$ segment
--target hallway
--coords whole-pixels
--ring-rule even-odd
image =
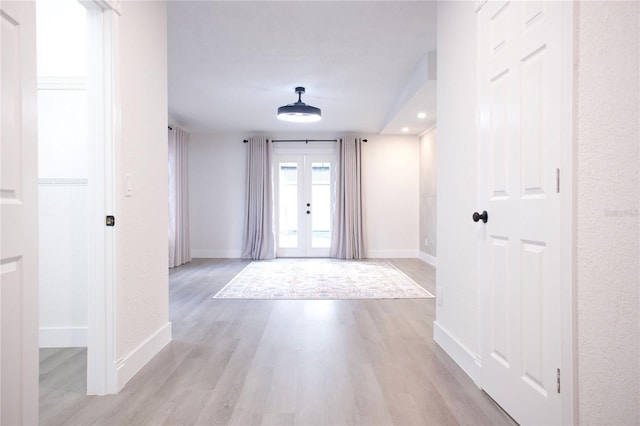
[[[174,340],[134,377],[118,395],[97,397],[84,395],[86,376],[86,353],[83,349],[41,350],[40,424],[227,424],[250,425],[407,424],[424,425],[460,424],[513,424],[446,354],[432,341],[432,323],[435,317],[435,299],[310,301],[215,300],[210,298],[248,263],[243,260],[198,259],[170,271],[170,313]],[[392,263],[431,292],[435,292],[435,269],[418,259],[392,259]]]

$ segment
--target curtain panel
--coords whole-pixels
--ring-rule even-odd
[[[190,243],[189,222],[188,179],[188,133],[182,129],[176,126],[169,130],[168,145],[169,194],[169,227],[168,232],[169,240],[168,265],[172,268],[191,261]]]
[[[275,258],[275,238],[273,220],[273,196],[272,159],[273,155],[272,144],[263,137],[249,138],[247,145],[247,174],[245,227],[242,254],[243,258],[258,260]]]
[[[366,257],[365,250],[364,235],[362,191],[362,142],[361,138],[346,137],[337,141],[337,164],[335,212],[333,222],[333,231],[330,256],[335,258],[348,259],[362,259]]]

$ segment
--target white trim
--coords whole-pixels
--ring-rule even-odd
[[[89,187],[88,196],[90,224],[89,235],[89,253],[87,363],[87,394],[98,395],[118,392],[115,363],[116,273],[116,244],[115,229],[104,225],[105,215],[115,215],[115,147],[119,145],[120,133],[120,111],[118,50],[119,19],[115,10],[87,7],[87,28],[89,51],[89,69],[87,83],[90,115],[89,140]],[[97,6],[92,1],[83,4]]]
[[[172,335],[171,322],[168,322],[130,353],[117,361],[116,367],[117,375],[117,392],[123,389],[127,382],[133,377],[156,355],[171,341]]]
[[[273,181],[273,195],[274,215],[273,219],[276,248],[276,257],[330,257],[330,247],[318,248],[312,247],[312,219],[308,216],[309,210],[300,203],[296,212],[298,232],[295,247],[280,247],[280,240],[280,167],[281,163],[297,164],[296,178],[297,200],[312,200],[312,172],[311,167],[313,163],[330,163],[329,218],[332,218],[335,208],[336,174],[337,159],[336,152],[324,153],[302,145],[296,150],[286,151],[280,151],[277,155],[274,148],[272,171]],[[329,219],[329,237],[333,233],[333,220]],[[335,148],[335,144],[331,143],[331,147]]]
[[[103,11],[112,11],[121,16],[121,0],[77,0],[82,4],[88,9],[95,9]]]
[[[561,110],[568,114],[563,122],[561,152],[561,244],[560,248],[561,264],[561,360],[561,407],[563,424],[576,424],[578,418],[577,383],[577,335],[576,330],[577,318],[576,297],[575,250],[577,246],[574,225],[574,214],[575,208],[574,193],[576,174],[575,162],[577,161],[575,136],[573,131],[574,117],[574,85],[578,83],[575,78],[574,55],[577,51],[574,46],[577,40],[574,28],[574,17],[579,4],[572,2],[564,2],[562,8],[562,40],[561,45],[563,89]]]
[[[476,5],[475,12],[477,13],[481,10],[488,1],[489,0],[478,0],[476,1]]]
[[[366,256],[368,258],[419,258],[419,251],[415,250],[365,250]]]
[[[432,131],[437,129],[437,122],[431,126],[417,135],[419,139],[420,138],[421,138],[428,133]]]
[[[436,321],[433,322],[433,339],[462,369],[474,382],[480,389],[481,369],[481,361],[480,357],[472,352],[467,348]]]
[[[231,259],[237,259],[242,257],[242,249],[195,249],[191,248],[191,254],[193,259],[198,258],[209,258],[214,259],[218,258]]]
[[[430,261],[423,258],[418,250],[366,250],[367,258],[419,258],[430,264],[434,265]],[[234,259],[241,258],[241,249],[195,249],[191,248],[192,258],[225,258]],[[435,258],[432,259],[435,263]]]
[[[38,79],[38,90],[56,90],[79,91],[83,91],[87,89],[87,78],[83,77],[52,77],[40,76]]]
[[[307,143],[303,142],[281,142],[283,143],[273,142],[273,156],[292,155],[322,154],[329,155],[335,155],[337,143],[321,142],[311,142]],[[267,138],[270,142],[274,139],[276,140],[283,139],[289,139],[287,138]],[[329,139],[334,139],[338,140],[341,138],[326,138]]]
[[[419,259],[427,263],[435,268],[437,267],[437,259],[436,257],[421,251],[419,251],[418,254]]]
[[[88,178],[38,178],[38,186],[88,186]]]
[[[39,344],[40,348],[55,348],[78,347],[87,347],[87,337],[88,327],[41,327],[39,331]]]

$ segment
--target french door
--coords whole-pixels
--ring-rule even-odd
[[[335,163],[333,154],[283,154],[275,156],[275,168],[274,175],[277,257],[328,257],[331,243],[331,225],[334,206]]]

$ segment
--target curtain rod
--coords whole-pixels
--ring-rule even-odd
[[[310,142],[337,142],[337,139],[293,139],[289,140],[271,140],[271,142],[304,142],[308,144]],[[245,139],[244,141],[243,139],[243,143],[247,143],[249,141]],[[368,139],[363,139],[362,141],[366,143]]]

